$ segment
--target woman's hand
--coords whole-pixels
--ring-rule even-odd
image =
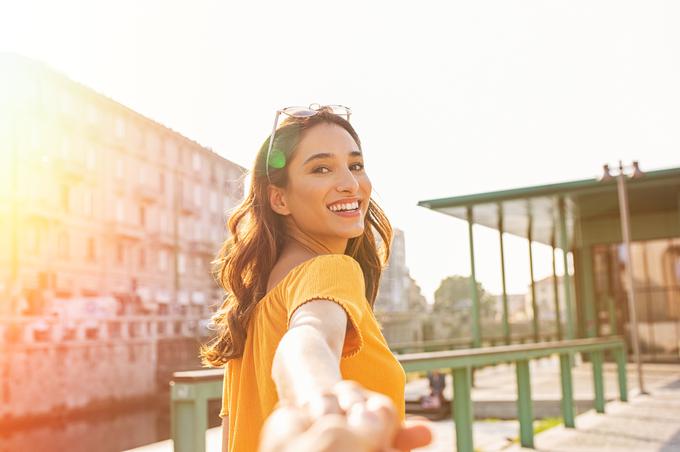
[[[389,398],[381,394],[367,390],[354,382],[346,380],[338,383],[327,393],[313,395],[299,406],[285,405],[274,411],[264,425],[261,437],[261,452],[365,452],[408,450],[429,444],[431,440],[431,433],[428,427],[421,423],[400,424],[393,404]]]

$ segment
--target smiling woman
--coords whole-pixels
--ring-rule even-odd
[[[412,436],[412,430],[403,428],[405,372],[390,351],[372,312],[381,272],[388,256],[392,232],[388,219],[371,197],[372,185],[366,173],[360,141],[350,123],[331,109],[322,107],[303,116],[289,116],[262,146],[256,160],[247,197],[228,221],[231,235],[215,261],[217,277],[229,295],[212,320],[219,330],[217,337],[201,351],[206,364],[216,366],[226,365],[222,412],[225,436],[223,450],[307,451],[336,450],[345,446],[357,451],[387,449]]]

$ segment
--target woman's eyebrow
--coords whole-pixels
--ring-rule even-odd
[[[333,154],[329,153],[318,153],[312,155],[306,159],[303,163],[303,165],[305,165],[311,161],[321,159],[331,158],[334,157]]]
[[[334,154],[325,152],[321,153],[314,154],[307,158],[303,163],[303,165],[305,165],[311,161],[321,159],[334,158]],[[354,150],[348,154],[352,157],[361,157],[362,153],[359,151]]]

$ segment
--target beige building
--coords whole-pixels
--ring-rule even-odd
[[[378,294],[376,300],[375,307],[376,311],[387,312],[402,312],[413,311],[422,312],[427,309],[427,302],[415,280],[411,277],[405,261],[405,240],[403,231],[394,228],[390,257],[381,277]]]
[[[538,311],[539,319],[544,320],[556,320],[555,297],[555,284],[553,276],[549,276],[534,282],[534,287],[536,298],[536,304]],[[532,310],[532,295],[531,288],[529,285],[528,292],[525,296],[525,310],[528,314],[528,318],[533,318]],[[563,276],[557,276],[557,295],[564,293],[563,280]],[[560,300],[560,309],[561,319],[564,319],[564,309],[562,300]]]
[[[0,55],[0,303],[0,313],[40,313],[56,298],[91,296],[115,296],[121,303],[121,312],[150,312],[205,313],[207,306],[219,301],[222,294],[210,275],[210,264],[226,236],[226,216],[243,196],[243,168],[180,134],[36,62],[14,56]]]

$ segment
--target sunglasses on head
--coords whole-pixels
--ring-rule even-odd
[[[277,169],[285,167],[285,157],[280,151],[276,151],[272,154],[273,145],[279,118],[282,113],[293,118],[303,119],[311,117],[321,112],[327,112],[341,117],[349,121],[351,113],[351,108],[340,105],[326,105],[312,104],[308,107],[292,106],[277,110],[273,127],[269,142],[266,160],[266,174],[269,182],[271,183],[269,171],[270,166]]]

